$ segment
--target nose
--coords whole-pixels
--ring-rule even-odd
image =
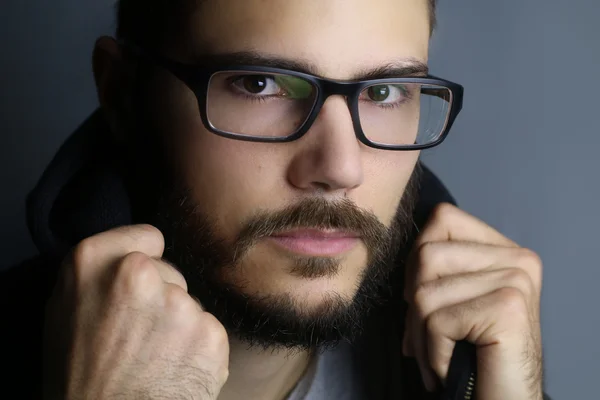
[[[361,145],[355,134],[349,109],[344,97],[340,96],[332,96],[326,101],[311,128],[302,139],[298,140],[299,149],[293,158],[288,171],[288,180],[295,187],[302,190],[319,190],[329,192],[341,191],[345,193],[361,185],[363,181],[363,171]]]

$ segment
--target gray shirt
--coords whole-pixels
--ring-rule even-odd
[[[313,358],[305,374],[287,400],[329,400],[333,399],[346,400],[363,400],[367,397],[363,394],[361,377],[357,372],[356,366],[353,358],[351,345],[342,341],[336,348],[320,354]]]

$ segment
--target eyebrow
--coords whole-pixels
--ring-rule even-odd
[[[238,65],[261,66],[291,70],[305,73],[317,76],[321,76],[317,67],[313,64],[305,60],[297,59],[290,59],[277,56],[264,54],[253,51],[245,51],[239,52],[197,56],[194,61],[204,65],[218,64],[223,65]],[[367,80],[400,77],[414,77],[427,75],[429,71],[427,64],[415,58],[408,57],[399,59],[391,60],[384,64],[370,69],[364,69],[360,70],[352,76],[351,80]]]

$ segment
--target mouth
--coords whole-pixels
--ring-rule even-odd
[[[361,239],[360,235],[355,232],[336,230],[308,229],[298,229],[275,234],[268,237],[271,241],[291,252],[307,256],[335,257],[343,254],[351,250],[358,244]]]

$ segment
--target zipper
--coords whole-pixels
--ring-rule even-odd
[[[475,382],[476,374],[474,371],[470,373],[468,381],[464,390],[463,397],[464,400],[474,400]]]

